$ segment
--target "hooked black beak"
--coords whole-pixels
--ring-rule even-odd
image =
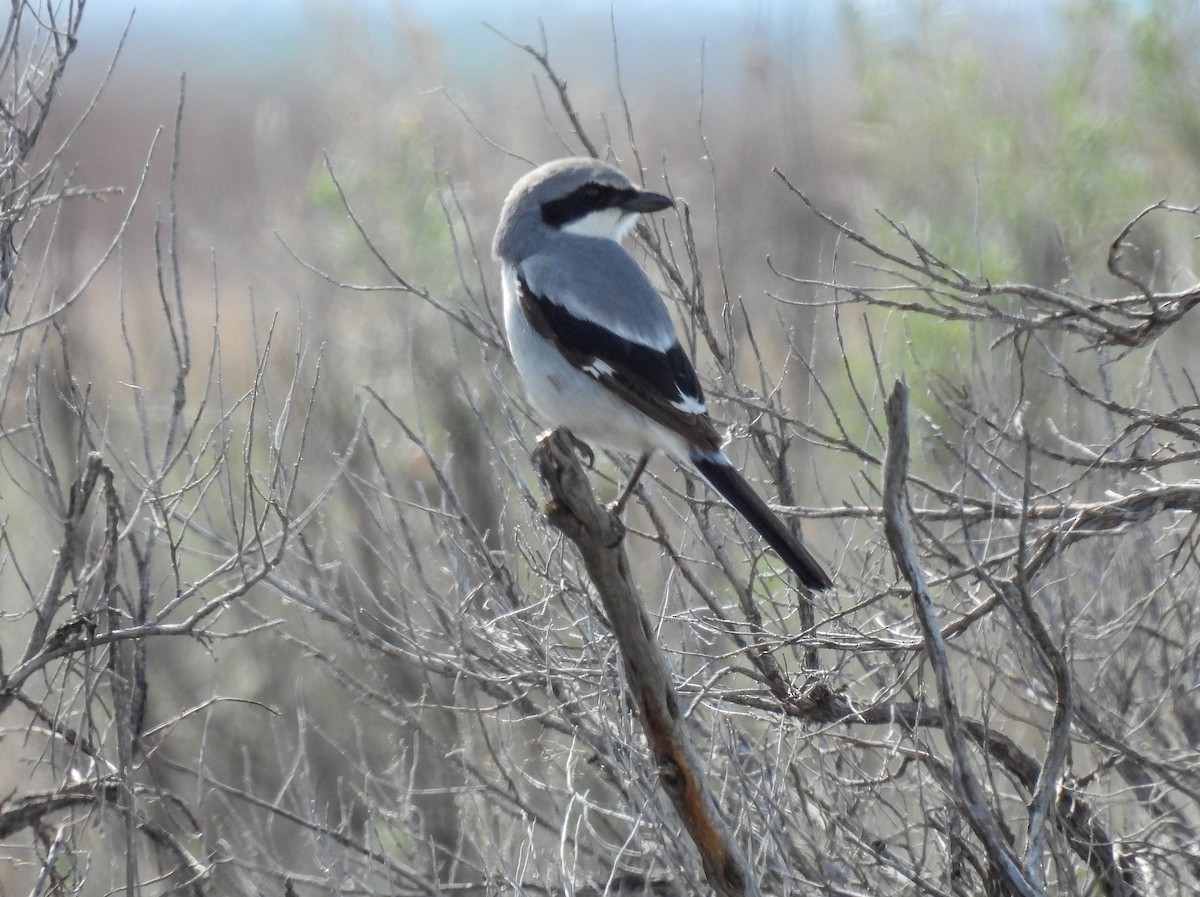
[[[619,203],[619,208],[624,211],[632,213],[647,213],[659,211],[674,206],[674,201],[669,197],[661,194],[648,191],[634,190]]]

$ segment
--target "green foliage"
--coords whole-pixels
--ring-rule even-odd
[[[1200,11],[1195,4],[1186,0],[1156,0],[1131,17],[1131,41],[1133,62],[1135,67],[1132,94],[1144,109],[1147,118],[1155,123],[1165,136],[1160,149],[1170,168],[1169,176],[1185,175],[1200,166],[1200,108],[1196,105],[1200,92]],[[1194,174],[1189,183],[1195,188]]]
[[[388,242],[379,248],[399,252],[406,263],[405,272],[421,281],[444,285],[457,280],[450,230],[439,197],[441,189],[430,163],[430,152],[414,121],[387,130],[391,139],[381,146],[372,148],[346,146],[345,159],[333,157],[334,173],[369,232]],[[377,275],[380,266],[367,250],[353,222],[347,216],[335,184],[324,166],[314,170],[308,188],[310,203],[325,225],[331,259],[339,270],[360,270]]]
[[[895,35],[865,25],[859,16],[848,30],[864,95],[859,115],[871,138],[862,144],[863,169],[874,172],[872,202],[892,214],[951,264],[994,281],[1023,280],[1052,286],[1068,277],[1091,285],[1104,273],[1105,243],[1150,199],[1169,196],[1183,202],[1200,188],[1195,160],[1200,157],[1200,116],[1194,101],[1200,82],[1198,16],[1192,4],[1162,0],[1140,10],[1100,2],[1066,3],[1042,14],[1058,40],[1004,45],[982,32],[977,19],[935,4],[920,4],[908,30]]]
[[[853,72],[860,85],[857,152],[867,183],[857,228],[899,256],[913,257],[907,241],[869,207],[877,208],[938,257],[973,278],[994,283],[1013,281],[1104,295],[1124,294],[1130,287],[1107,274],[1107,245],[1133,216],[1159,197],[1192,206],[1200,190],[1200,12],[1193,3],[1165,0],[1136,5],[1080,0],[1025,14],[1025,39],[1013,38],[1012,20],[993,30],[975,13],[950,4],[916,3],[901,24],[847,6],[842,22]],[[890,366],[956,380],[971,357],[968,326],[908,314],[904,327],[889,326],[882,311],[869,312],[883,359]],[[1133,233],[1143,258],[1159,272],[1195,268],[1196,244],[1181,232],[1174,239],[1154,220]],[[860,383],[872,367],[865,354],[848,362]],[[916,290],[890,295],[897,302],[930,303],[931,298]]]

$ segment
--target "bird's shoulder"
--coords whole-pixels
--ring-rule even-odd
[[[665,303],[647,274],[621,245],[603,238],[577,237],[555,241],[543,250],[529,256],[516,266],[518,275],[530,291],[542,300],[552,302],[578,317],[621,332],[637,334],[654,345],[674,342],[675,330]]]

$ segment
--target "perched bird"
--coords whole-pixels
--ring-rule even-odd
[[[640,455],[632,479],[617,502],[618,510],[653,451],[661,451],[703,480],[746,518],[810,590],[831,589],[833,582],[809,552],[754,491],[722,451],[723,440],[710,417],[697,375],[678,339],[666,305],[644,271],[620,243],[642,214],[673,207],[672,198],[636,187],[619,169],[590,158],[565,158],[539,166],[516,182],[504,203],[492,248],[502,265],[505,324],[512,355],[532,406],[554,427],[563,427],[588,445]]]

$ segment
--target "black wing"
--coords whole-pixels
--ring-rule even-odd
[[[653,420],[685,438],[689,444],[707,451],[719,449],[722,439],[708,415],[701,386],[692,364],[678,341],[665,351],[626,338],[600,325],[577,316],[553,301],[532,291],[524,277],[518,273],[518,288],[522,310],[537,333],[554,344],[567,361],[596,380]]]

